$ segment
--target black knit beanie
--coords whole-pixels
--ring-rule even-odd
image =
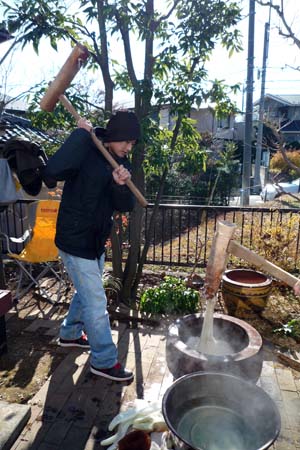
[[[96,135],[104,141],[102,142],[116,142],[138,140],[140,136],[141,132],[140,125],[136,115],[132,112],[126,111],[119,111],[112,115],[105,129],[97,127],[95,130]]]

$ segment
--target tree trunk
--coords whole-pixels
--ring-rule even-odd
[[[216,179],[215,180],[211,191],[209,197],[208,202],[208,206],[210,205],[213,199],[216,188],[220,177],[220,170],[218,170]]]
[[[144,209],[137,203],[130,217],[129,241],[130,245],[128,257],[125,266],[123,277],[123,289],[121,295],[122,300],[127,303],[132,300],[131,293],[131,288],[134,282],[140,255],[142,221],[144,214]],[[144,193],[144,174],[142,164],[144,157],[144,152],[143,143],[139,143],[136,147],[132,160],[132,168],[134,176],[133,181],[141,192]]]
[[[147,254],[150,244],[156,215],[159,205],[160,200],[163,193],[165,181],[168,173],[168,167],[164,171],[160,180],[160,184],[154,207],[151,215],[148,229],[146,235],[147,236],[142,253],[138,266],[135,277],[132,281],[131,295],[131,299],[136,297],[138,285],[142,274],[143,267],[145,263]],[[171,151],[175,148],[176,143],[182,121],[182,117],[180,115],[177,119],[175,127],[173,133],[171,144]],[[141,228],[140,231],[141,234]]]
[[[123,287],[121,295],[121,300],[126,303],[130,303],[135,300],[131,294],[131,289],[136,277],[136,273],[139,260],[141,243],[141,224],[143,216],[143,210],[141,206],[137,205],[135,209],[131,214],[130,229],[130,234],[129,238],[130,242],[130,247],[129,252],[124,271],[123,278]]]
[[[163,194],[164,185],[168,170],[166,169],[163,174],[160,181],[160,186],[159,191],[156,198],[155,203],[150,219],[148,228],[146,234],[146,238],[141,256],[139,262],[137,269],[136,275],[131,291],[131,297],[136,298],[138,286],[141,278],[144,264],[145,264],[147,255],[151,241],[152,236],[155,222],[156,215],[159,207],[161,197]]]
[[[100,40],[100,54],[98,48],[95,48],[102,74],[105,87],[105,111],[112,111],[113,101],[114,84],[111,77],[110,73],[110,69],[108,51],[107,33],[106,26],[106,22],[107,18],[105,13],[104,2],[103,0],[97,0],[97,8],[99,28]]]
[[[115,219],[115,216],[111,233],[112,255],[112,263],[113,273],[114,277],[115,277],[121,280],[123,276],[122,263],[122,257],[121,244],[117,230]]]

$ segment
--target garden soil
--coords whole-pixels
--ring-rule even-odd
[[[15,403],[25,403],[37,393],[65,356],[60,352],[60,348],[52,343],[53,338],[45,335],[37,330],[34,332],[25,331],[31,321],[25,319],[21,319],[16,315],[12,315],[7,321],[6,325],[7,335],[7,353],[0,355],[0,400]]]

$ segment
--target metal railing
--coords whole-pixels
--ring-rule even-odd
[[[0,231],[6,234],[11,237],[19,238],[23,236],[24,232],[32,226],[34,218],[29,218],[29,210],[26,206],[33,201],[21,200],[13,204],[11,204],[0,212]],[[10,245],[11,251],[15,253],[19,253],[24,249],[24,244],[11,242]],[[2,252],[6,253],[7,251],[4,240],[2,243]]]
[[[233,238],[243,245],[261,254],[268,259],[280,259],[292,269],[296,269],[300,264],[300,212],[296,209],[277,209],[229,206],[169,205],[171,204],[160,205],[156,219],[150,247],[147,256],[147,264],[156,264],[174,266],[194,266],[205,267],[218,220],[225,220],[236,224],[237,228]],[[146,211],[144,229],[148,228],[149,219],[153,206],[149,205]]]
[[[169,204],[163,204],[159,206],[155,221],[154,229],[150,239],[150,245],[147,255],[146,264],[167,266],[198,267],[205,267],[218,220],[225,220],[236,224],[237,226],[234,237],[238,242],[275,263],[281,262],[284,267],[293,270],[300,269],[300,211],[296,209],[278,209],[232,206],[212,206]],[[25,200],[9,206],[10,207],[0,213],[0,230],[12,236],[20,237],[23,233],[31,220],[26,213]],[[123,259],[125,260],[129,248],[128,235],[131,220],[119,225],[119,236],[123,245]],[[144,211],[142,231],[142,246],[147,236],[153,206],[151,203]],[[13,251],[20,252],[22,248],[18,245]],[[110,260],[110,250],[107,255]],[[123,217],[119,216],[121,222]]]

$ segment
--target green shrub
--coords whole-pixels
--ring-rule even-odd
[[[197,312],[199,307],[199,294],[196,290],[189,288],[185,285],[184,281],[171,276],[166,276],[163,281],[159,286],[145,290],[141,297],[140,306],[140,311],[151,314],[185,314]]]
[[[286,335],[284,336],[289,336],[295,338],[296,340],[300,340],[300,320],[299,318],[297,319],[293,319],[289,321],[289,322],[285,324],[280,328],[274,330],[275,333],[280,333]]]

